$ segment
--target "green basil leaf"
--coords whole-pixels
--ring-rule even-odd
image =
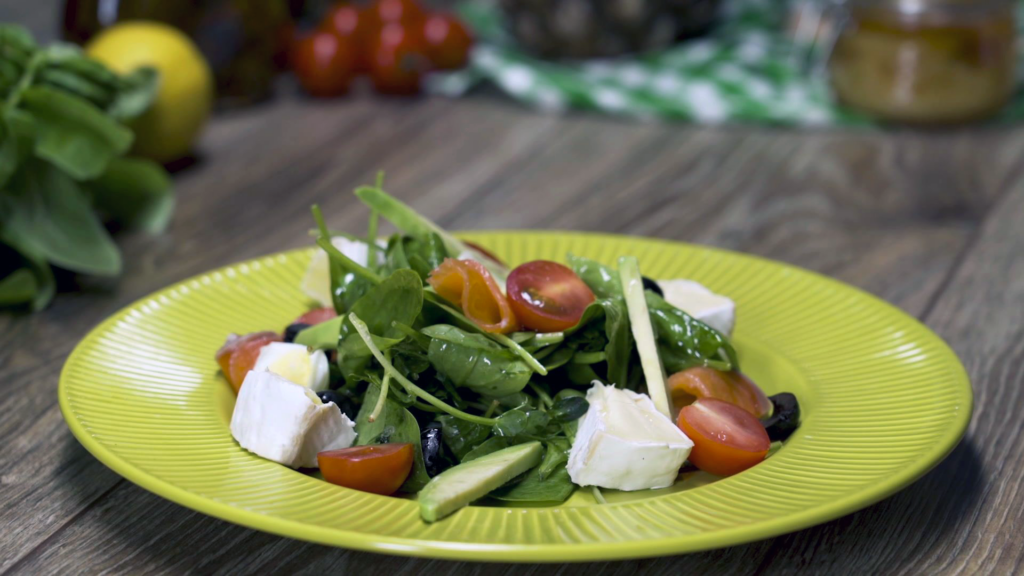
[[[21,106],[35,117],[37,128],[36,133],[35,152],[38,157],[49,161],[77,180],[86,180],[97,177],[105,171],[110,160],[124,154],[129,148],[133,139],[132,132],[109,117],[95,106],[76,97],[52,88],[41,86],[32,86],[23,92]]]
[[[149,67],[141,67],[128,74],[121,77],[117,93],[112,104],[108,107],[107,111],[110,116],[121,121],[126,121],[134,119],[140,116],[149,109],[157,95],[159,84],[159,73],[156,69]]]
[[[435,369],[449,378],[457,386],[469,388],[481,394],[494,397],[504,396],[521,391],[529,381],[533,371],[520,357],[479,334],[471,334],[450,325],[438,324],[426,328],[421,331],[431,338],[428,354],[428,358]]]
[[[152,233],[159,233],[166,229],[174,209],[175,202],[169,176],[160,165],[150,160],[138,158],[114,158],[108,165],[106,171],[95,180],[88,183],[88,189],[92,194],[96,208],[111,217],[123,226]]]
[[[110,89],[96,84],[91,81],[71,72],[59,68],[47,67],[37,72],[36,79],[38,83],[45,84],[51,87],[59,89],[84,99],[101,109],[105,109],[112,101],[115,93]]]
[[[425,468],[421,446],[420,428],[415,418],[409,411],[390,399],[385,399],[384,408],[374,422],[369,422],[369,416],[373,411],[381,391],[380,386],[370,383],[355,422],[356,446],[376,444],[383,434],[389,443],[412,443],[414,448],[414,461],[413,468],[400,490],[411,493],[416,493],[425,486],[430,479]]]
[[[0,188],[2,188],[14,173],[19,163],[17,139],[13,129],[6,116],[0,117]]]
[[[38,47],[34,40],[32,35],[26,27],[16,24],[6,24],[0,24],[0,46],[16,49],[22,52],[34,52]]]
[[[35,276],[29,268],[23,267],[15,270],[0,280],[0,306],[20,304],[31,301],[37,291],[37,285]]]
[[[57,168],[43,161],[30,160],[13,177],[6,192],[0,195],[0,212],[3,216],[3,226],[0,235],[9,244],[22,247],[56,265],[78,272],[101,275],[117,275],[121,269],[121,258],[118,249],[96,216],[91,206],[77,184]]]

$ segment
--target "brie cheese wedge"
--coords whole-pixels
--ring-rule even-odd
[[[654,489],[672,486],[693,445],[692,441],[667,417],[660,412],[648,396],[595,382],[586,397],[590,406],[580,423],[570,451],[567,467],[572,481],[577,485],[626,490]]]
[[[310,388],[299,385],[271,372],[253,370],[248,373],[236,401],[230,425],[232,435],[243,448],[259,456],[294,468],[305,467],[310,468],[317,467],[317,454],[322,451],[351,447],[356,437],[353,423],[333,402],[324,404]]]
[[[267,371],[271,372],[314,391],[326,390],[329,386],[329,365],[325,352],[321,350],[312,350],[305,345],[281,342],[272,342],[262,347],[253,369],[258,372]]]
[[[735,303],[727,297],[715,293],[696,281],[681,279],[674,280],[661,280],[657,281],[658,286],[663,290],[665,301],[715,329],[727,336],[731,335],[735,321]]]

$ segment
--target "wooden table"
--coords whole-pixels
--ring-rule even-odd
[[[460,100],[387,100],[362,97],[318,103],[287,95],[268,105],[219,116],[201,141],[199,162],[175,177],[179,206],[170,231],[159,237],[121,235],[126,271],[118,283],[83,279],[41,314],[0,314],[0,571],[13,573],[282,572],[418,573],[422,572],[623,574],[791,572],[938,573],[971,572],[1007,574],[1024,572],[1024,368],[1024,130],[982,128],[926,133],[803,132],[758,128],[707,128],[614,121],[595,116],[543,116],[489,96]],[[968,435],[948,458],[918,482],[879,504],[831,523],[766,541],[682,557],[559,567],[494,566],[389,557],[312,545],[252,531],[190,511],[140,489],[104,467],[72,438],[57,407],[56,390],[60,366],[78,340],[108,314],[158,288],[217,266],[308,243],[309,205],[319,201],[335,228],[361,229],[367,212],[348,195],[353,186],[371,181],[378,168],[387,171],[387,188],[448,228],[537,228],[615,232],[703,243],[763,255],[812,269],[864,288],[921,319],[949,342],[967,366],[975,386],[976,409]],[[52,5],[1,0],[0,5],[40,30],[54,13]]]

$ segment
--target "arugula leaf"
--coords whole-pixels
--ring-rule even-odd
[[[21,95],[21,106],[35,117],[37,129],[36,155],[51,162],[76,180],[85,180],[97,177],[105,171],[110,160],[127,152],[133,140],[132,132],[109,117],[96,107],[64,92],[43,86],[33,86],[26,89]]]
[[[368,387],[361,407],[356,419],[355,428],[357,434],[356,445],[360,446],[381,443],[412,443],[414,448],[414,461],[413,468],[400,490],[411,493],[416,493],[431,480],[426,471],[422,455],[420,429],[414,416],[407,410],[389,398],[385,400],[384,408],[374,422],[369,422],[369,417],[373,410],[381,391],[380,386],[371,383]],[[387,442],[378,442],[382,434],[386,434]]]
[[[0,237],[9,244],[24,247],[28,251],[69,270],[100,275],[113,275],[119,273],[121,268],[120,253],[107,232],[97,219],[84,195],[75,182],[62,172],[46,162],[31,159],[15,175],[6,191],[0,195]]]
[[[87,188],[92,194],[96,207],[124,226],[152,233],[159,233],[166,229],[174,210],[175,203],[170,179],[161,166],[147,159],[135,158],[114,158],[108,165],[106,171],[95,180],[88,183]]]
[[[452,235],[433,222],[419,214],[409,206],[386,193],[378,187],[362,186],[354,192],[367,206],[376,210],[397,228],[422,240],[427,240],[432,235],[437,235],[443,243],[446,254],[458,257],[463,254],[469,254],[491,272],[500,287],[504,289],[509,270],[504,266],[495,262],[485,255]]]
[[[423,329],[422,332],[431,338],[428,354],[428,358],[435,369],[449,378],[456,386],[465,387],[488,396],[504,396],[523,390],[534,371],[518,356],[479,334],[470,334],[450,325],[438,324]]]

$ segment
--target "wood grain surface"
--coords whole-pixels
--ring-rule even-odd
[[[938,132],[797,132],[758,128],[707,128],[616,121],[588,115],[552,116],[537,114],[487,94],[463,100],[390,100],[364,95],[333,102],[303,100],[285,88],[272,104],[219,116],[205,133],[196,164],[176,174],[179,208],[169,231],[158,237],[121,234],[126,272],[118,282],[70,278],[52,307],[36,315],[0,313],[0,573],[291,572],[530,574],[827,573],[1021,573],[1024,569],[1024,363],[1024,130],[977,128]],[[915,484],[879,504],[830,523],[763,542],[686,556],[588,565],[512,566],[417,560],[347,551],[280,538],[213,519],[161,499],[122,479],[89,455],[68,432],[56,403],[60,366],[78,340],[108,314],[160,287],[214,267],[308,243],[309,205],[319,201],[334,228],[361,229],[367,212],[348,195],[353,186],[370,181],[379,168],[387,171],[387,189],[450,229],[545,228],[615,232],[702,243],[763,255],[813,269],[861,287],[919,317],[949,342],[967,366],[975,388],[976,410],[967,437],[949,457]],[[0,0],[0,20],[17,20],[51,35],[57,3]]]

